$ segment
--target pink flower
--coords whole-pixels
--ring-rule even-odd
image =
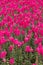
[[[23,29],[21,33],[22,33],[23,36],[25,33],[25,31]]]
[[[32,29],[34,33],[38,33],[38,29],[39,30],[37,26],[33,26],[35,27],[32,27]]]
[[[13,37],[9,37],[9,41],[13,43],[15,42],[15,39]]]
[[[42,42],[42,38],[36,38],[34,41],[35,44],[38,44]]]
[[[40,35],[43,36],[43,29],[41,30],[40,31]]]
[[[1,57],[2,59],[6,57],[7,53],[6,51],[2,51],[0,55],[0,59]]]
[[[17,46],[18,46],[19,49],[21,47],[23,43],[22,42],[18,42]]]
[[[26,46],[25,48],[25,52],[32,52],[32,50],[30,46]]]
[[[34,62],[32,65],[36,65]]]
[[[24,28],[27,28],[29,26],[29,22],[27,21],[22,21],[21,23],[20,21],[20,26]]]
[[[4,62],[6,62],[6,59],[4,58],[1,60]]]
[[[14,42],[15,45],[18,45],[19,42],[18,39],[15,39]]]
[[[12,65],[15,63],[15,59],[12,57],[11,59],[10,57],[9,63]]]
[[[8,28],[5,28],[5,33],[6,37],[10,37],[10,31],[9,33]],[[7,33],[7,34],[6,35],[6,33]]]
[[[0,40],[0,45],[2,45],[6,43],[7,41],[3,36]]]
[[[24,40],[25,43],[29,41],[28,37],[25,37]]]
[[[14,49],[14,46],[12,45],[10,45],[8,49],[10,52]]]
[[[36,51],[38,52],[38,54],[43,56],[43,45],[41,44],[39,44],[37,48],[36,47]]]
[[[21,35],[20,34],[20,32],[19,28],[15,28],[14,30],[14,34],[17,36]]]

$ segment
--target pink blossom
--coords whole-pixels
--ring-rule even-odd
[[[11,59],[10,57],[9,63],[12,65],[16,62],[15,61],[13,57]]]
[[[6,43],[7,41],[3,36],[0,40],[0,45],[2,45]]]
[[[38,52],[38,54],[43,56],[43,45],[41,44],[39,44],[37,48],[36,47],[36,51]]]
[[[24,42],[28,42],[29,41],[28,37],[25,37],[24,40]]]
[[[25,48],[25,52],[31,52],[31,47],[30,46],[26,46]]]
[[[14,34],[17,36],[21,35],[20,34],[20,30],[17,28],[14,29]]]
[[[6,62],[6,59],[4,58],[1,60],[4,62]]]
[[[14,49],[14,46],[12,45],[10,45],[8,49],[10,52]]]
[[[0,59],[1,57],[2,59],[6,57],[7,53],[6,51],[2,51],[0,55]]]
[[[36,65],[34,62],[32,65]]]

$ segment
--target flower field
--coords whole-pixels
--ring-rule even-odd
[[[43,65],[43,0],[0,0],[0,65]]]

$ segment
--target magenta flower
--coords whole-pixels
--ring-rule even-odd
[[[20,30],[17,28],[14,29],[14,34],[17,36],[21,35],[20,34]]]
[[[14,49],[14,46],[12,45],[10,45],[8,49],[10,52]]]
[[[36,47],[36,51],[38,52],[38,54],[43,56],[43,45],[41,44],[39,44],[37,48]]]
[[[12,65],[16,62],[15,61],[13,57],[11,59],[10,57],[9,63]]]
[[[25,48],[25,52],[32,52],[32,50],[30,46],[26,46]]]
[[[36,65],[34,62],[32,65]]]
[[[2,59],[6,57],[7,53],[6,51],[2,51],[0,55],[1,60]]]

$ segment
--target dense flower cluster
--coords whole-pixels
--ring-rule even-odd
[[[8,60],[8,55],[13,51],[14,52],[15,46],[17,51],[19,51],[17,49],[22,47],[22,46],[26,45],[24,49],[23,47],[23,51],[27,53],[32,53],[36,52],[39,54],[37,55],[42,55],[43,57],[43,0],[0,0],[0,59],[5,60],[3,61],[9,62],[9,64],[13,65],[16,61],[15,60],[17,59],[12,58],[15,56],[11,57],[11,55]],[[32,41],[33,47],[32,46],[30,40],[31,42],[31,38],[33,42]],[[13,55],[16,54],[16,53],[13,53]],[[37,64],[32,64],[35,65]],[[7,45],[7,49],[6,47]],[[18,63],[17,65],[19,65]]]

